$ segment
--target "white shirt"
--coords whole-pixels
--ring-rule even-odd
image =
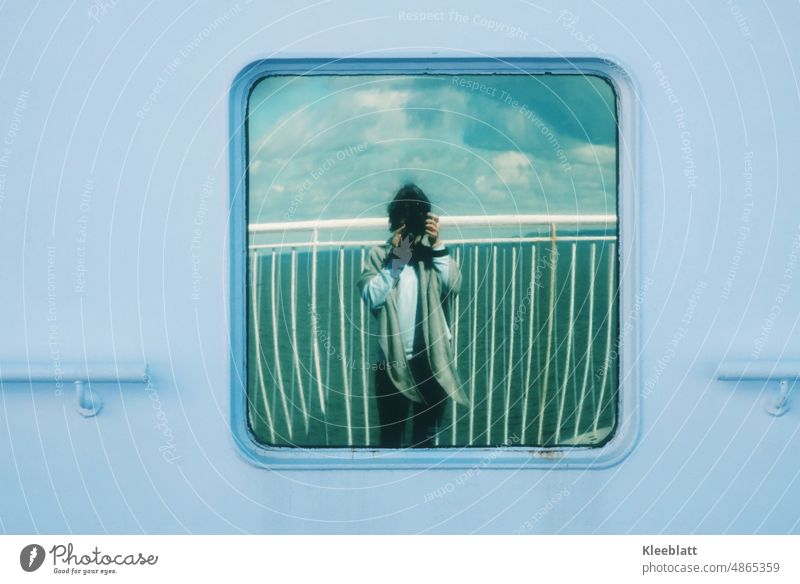
[[[386,298],[396,283],[398,289],[397,302],[398,316],[401,326],[401,334],[407,359],[413,354],[413,346],[419,285],[416,270],[407,262],[399,272],[399,276],[395,277],[390,267],[384,267],[363,289],[362,297],[370,309],[377,308],[385,303]],[[449,281],[449,256],[433,257],[433,264],[440,278],[441,285],[446,286]],[[431,249],[440,251],[446,247],[440,242]],[[385,359],[379,344],[378,346],[378,361]],[[445,328],[449,339],[451,334],[445,322]]]

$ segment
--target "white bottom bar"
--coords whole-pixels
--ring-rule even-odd
[[[628,582],[652,580],[656,582],[797,582],[800,577],[796,560],[797,538],[792,536],[590,535],[472,536],[200,536],[31,536],[0,536],[0,582],[44,581],[173,582],[199,581],[244,584],[254,581],[277,582],[373,583],[446,582],[554,582],[575,581]],[[38,546],[35,559],[41,566],[33,573],[26,573],[20,564],[30,561],[32,543]],[[136,561],[135,565],[119,565],[126,561]]]

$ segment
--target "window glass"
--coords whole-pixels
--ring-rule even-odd
[[[408,75],[276,75],[263,78],[252,88],[247,109],[247,214],[248,218],[247,331],[248,423],[255,438],[266,446],[357,447],[600,446],[612,437],[617,423],[618,390],[617,115],[614,88],[602,77],[576,74]],[[424,193],[439,233],[433,248],[430,235],[413,245],[401,238],[397,247],[390,240],[388,205],[405,185],[403,214],[414,224],[425,207],[409,193]]]

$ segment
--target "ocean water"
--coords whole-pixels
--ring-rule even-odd
[[[575,243],[574,297],[571,293],[573,242],[535,243],[526,243],[450,245],[450,253],[457,258],[463,279],[457,305],[453,303],[456,362],[464,388],[472,398],[471,408],[449,402],[437,439],[437,446],[527,445],[532,446],[599,446],[614,435],[618,406],[618,272],[616,242],[595,241],[594,291],[591,295],[591,242]],[[256,439],[267,445],[315,447],[381,447],[374,395],[376,325],[358,295],[356,284],[367,249],[317,250],[316,320],[319,374],[314,359],[312,325],[312,255],[308,249],[297,248],[293,292],[291,251],[266,249],[251,252],[248,271],[248,420]],[[552,254],[556,255],[555,270],[551,269]]]

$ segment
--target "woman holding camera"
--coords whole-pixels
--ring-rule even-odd
[[[461,276],[458,264],[450,255],[440,236],[438,216],[432,213],[429,199],[418,186],[411,183],[403,186],[388,206],[389,223],[392,234],[385,244],[376,246],[371,249],[357,284],[363,300],[378,323],[378,360],[375,379],[375,391],[381,428],[381,446],[398,448],[402,446],[406,422],[411,419],[411,445],[418,447],[432,447],[449,397],[466,406],[469,402],[454,364],[451,328],[450,307],[460,289]]]

